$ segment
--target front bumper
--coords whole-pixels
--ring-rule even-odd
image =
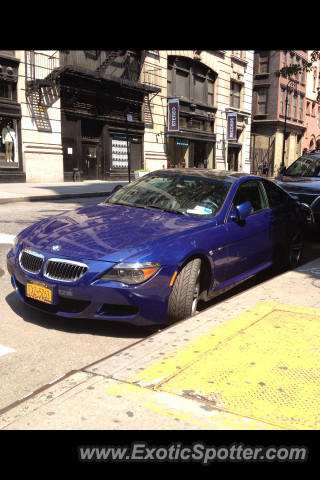
[[[85,259],[76,259],[89,265],[89,272],[76,282],[67,282],[51,280],[43,276],[42,270],[36,275],[26,272],[20,267],[18,259],[19,254],[15,255],[11,249],[7,256],[7,267],[12,279],[12,283],[21,301],[41,311],[69,318],[82,318],[128,322],[137,325],[151,325],[160,324],[166,321],[168,301],[171,290],[170,283],[172,276],[176,270],[176,266],[163,266],[155,276],[148,281],[140,285],[127,285],[116,282],[99,280],[99,276],[110,267],[115,264],[98,261],[89,261]],[[54,286],[54,305],[49,305],[37,300],[29,299],[25,294],[25,286],[28,279],[36,280]],[[52,257],[46,253],[45,261]]]

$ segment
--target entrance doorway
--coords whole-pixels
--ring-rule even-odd
[[[100,151],[99,144],[87,143],[82,143],[82,168],[83,176],[82,174],[84,180],[99,180],[101,175],[100,156]]]
[[[196,141],[194,143],[194,167],[199,168],[206,168],[207,166],[206,161],[207,157],[206,146],[206,142]]]
[[[238,149],[233,148],[229,148],[228,151],[228,170],[231,171],[238,171]]]

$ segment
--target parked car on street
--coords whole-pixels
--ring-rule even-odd
[[[275,183],[291,194],[295,196],[305,205],[308,212],[308,225],[311,229],[318,230],[320,229],[320,151],[313,150],[303,155],[288,167],[283,167],[280,171],[280,176],[276,178]]]
[[[7,266],[12,278],[12,283],[21,301],[39,310],[66,317],[122,321],[140,325],[171,324],[195,314],[199,299],[207,301],[282,259],[290,269],[298,267],[303,253],[303,233],[306,223],[303,207],[298,200],[267,179],[242,173],[233,173],[226,171],[197,169],[169,169],[150,173],[122,188],[118,186],[113,194],[104,202],[47,218],[27,228],[16,237],[12,248],[7,256]]]

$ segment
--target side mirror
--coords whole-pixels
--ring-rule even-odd
[[[124,187],[121,185],[117,185],[112,191],[109,196],[111,196]]]
[[[234,206],[234,210],[235,214],[231,215],[230,219],[231,218],[234,221],[239,221],[243,220],[249,216],[251,212],[252,208],[251,202],[249,201],[248,201],[238,206]]]
[[[280,172],[279,170],[280,175],[284,173],[286,170],[286,166],[283,166],[280,170]]]

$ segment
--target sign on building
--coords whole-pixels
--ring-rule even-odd
[[[179,99],[172,99],[168,100],[168,132],[175,132],[179,131]]]
[[[237,113],[227,113],[227,141],[237,140]]]

